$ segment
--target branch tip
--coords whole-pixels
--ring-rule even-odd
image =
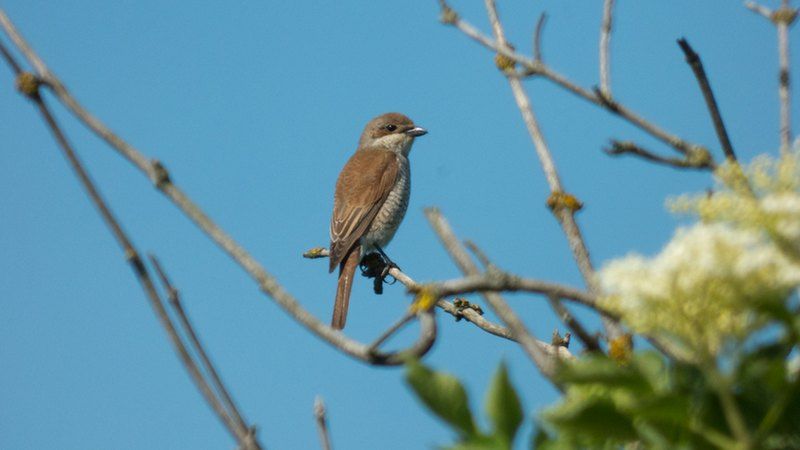
[[[458,22],[459,18],[458,14],[447,4],[445,0],[439,0],[440,7],[441,11],[440,20],[443,24],[454,25]]]
[[[330,256],[328,250],[324,247],[315,247],[308,250],[302,254],[303,257],[309,259],[316,259]]]

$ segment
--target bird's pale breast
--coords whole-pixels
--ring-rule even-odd
[[[362,239],[362,243],[365,247],[365,252],[371,250],[374,245],[384,247],[390,242],[398,228],[404,216],[408,206],[410,190],[410,167],[408,159],[405,156],[399,155],[397,157],[400,163],[396,182],[383,205],[378,212],[368,231]]]

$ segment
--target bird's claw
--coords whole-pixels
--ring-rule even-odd
[[[374,279],[373,286],[374,292],[378,295],[383,294],[383,283],[391,285],[398,280],[389,274],[392,268],[400,269],[396,264],[386,257],[376,253],[366,254],[360,263],[360,269],[363,276]],[[391,281],[387,281],[390,277]]]

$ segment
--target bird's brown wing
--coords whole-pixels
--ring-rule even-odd
[[[334,202],[334,208],[330,226],[330,273],[340,263],[350,249],[365,233],[394,186],[398,175],[399,163],[395,154],[389,151],[373,150],[359,150],[347,162],[337,181]]]

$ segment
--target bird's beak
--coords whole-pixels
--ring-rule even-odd
[[[425,129],[420,127],[415,127],[405,131],[405,134],[410,135],[408,136],[416,137],[424,135],[428,133],[429,132]]]

